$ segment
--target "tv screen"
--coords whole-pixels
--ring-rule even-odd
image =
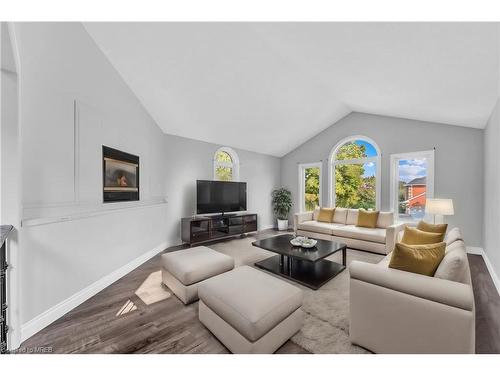
[[[204,180],[197,180],[197,214],[220,213],[240,211],[246,211],[247,207],[246,200],[246,182],[240,182],[214,181]]]

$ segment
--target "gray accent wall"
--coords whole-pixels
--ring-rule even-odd
[[[500,161],[498,144],[500,144],[500,99],[499,99],[484,131],[484,193],[484,229],[483,233],[484,239],[484,250],[497,275],[500,275]]]
[[[294,203],[293,212],[298,211],[298,164],[322,161],[323,168],[322,205],[328,205],[328,157],[333,147],[344,138],[356,135],[361,135],[374,139],[382,152],[381,177],[381,210],[390,210],[390,155],[394,154],[435,149],[435,180],[434,197],[439,198],[450,198],[454,200],[455,215],[446,217],[446,221],[452,226],[460,226],[468,246],[482,246],[483,156],[483,130],[390,117],[359,113],[351,113],[282,158],[281,163],[281,183],[292,191]]]
[[[494,270],[496,274],[493,281],[496,281],[496,286],[500,291],[500,287],[498,279],[500,275],[500,159],[499,155],[500,133],[500,95],[484,130],[484,179],[483,186],[484,192],[483,213],[484,217],[483,240],[484,250],[491,266]],[[500,94],[500,65],[499,68],[497,82],[499,96]],[[500,43],[500,27],[497,34],[499,43]],[[499,53],[499,57],[498,61],[500,61],[500,48],[498,48]]]
[[[167,155],[165,160],[166,176],[166,197],[168,209],[168,224],[166,228],[169,243],[180,243],[180,218],[194,215],[196,211],[195,203],[196,199],[196,179],[213,179],[213,158],[216,151],[221,145],[199,141],[172,135],[165,135],[165,148]],[[271,204],[271,191],[280,186],[280,158],[234,148],[239,158],[240,166],[240,181],[247,182],[247,208],[249,212],[254,212],[258,214],[259,229],[268,228],[274,226],[274,222]]]

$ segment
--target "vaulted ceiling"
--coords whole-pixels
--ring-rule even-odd
[[[498,96],[499,57],[498,25],[491,23],[84,23],[88,32],[165,133],[231,146],[277,156],[282,156],[352,111],[363,112],[478,128],[484,127]]]

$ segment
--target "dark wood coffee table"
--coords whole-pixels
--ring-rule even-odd
[[[255,263],[256,266],[260,268],[284,277],[316,290],[341,272],[346,268],[346,244],[330,241],[318,239],[315,247],[310,249],[292,246],[289,241],[294,237],[290,234],[285,234],[264,239],[253,242],[252,245],[258,247],[277,253],[277,255]],[[342,251],[342,264],[323,259],[339,251]]]

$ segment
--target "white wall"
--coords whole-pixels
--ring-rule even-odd
[[[7,273],[8,282],[7,299],[8,308],[7,317],[9,326],[8,339],[9,350],[19,345],[21,335],[20,328],[19,287],[19,251],[18,232],[21,222],[21,203],[20,140],[18,116],[18,62],[15,54],[15,41],[7,23],[2,22],[0,27],[1,63],[0,85],[1,89],[0,96],[0,179],[0,224],[11,224],[15,229],[9,236],[6,247],[9,266]]]
[[[165,146],[167,154],[165,164],[167,171],[167,197],[169,210],[168,225],[168,236],[169,242],[180,243],[180,218],[190,216],[196,213],[195,201],[196,195],[195,191],[197,179],[213,179],[213,160],[214,154],[221,145],[198,141],[171,135],[165,135]],[[234,149],[237,153],[240,161],[240,181],[247,182],[247,210],[258,214],[259,229],[275,226],[271,206],[271,191],[280,186],[280,158],[242,150]]]
[[[163,165],[165,157],[163,134],[140,103],[79,23],[17,23],[14,28],[19,47],[20,64],[21,134],[23,192],[23,226],[20,232],[21,252],[21,320],[30,334],[52,319],[51,309],[106,276],[158,246],[166,246],[167,205],[161,203],[165,188],[165,175]],[[102,204],[102,171],[101,148],[103,144],[140,156],[140,185],[141,202]]]
[[[337,143],[348,136],[363,135],[373,139],[382,151],[381,186],[382,195],[381,210],[390,210],[390,154],[430,150],[435,147],[435,181],[434,196],[454,199],[455,215],[447,217],[446,221],[452,226],[460,226],[469,246],[482,246],[482,201],[483,193],[481,183],[483,178],[482,151],[483,141],[482,130],[382,116],[359,113],[351,113],[281,159],[281,183],[291,189],[295,206],[292,211],[297,211],[298,169],[296,164],[323,161],[323,182],[322,195],[323,205],[328,205],[328,157],[331,150]]]

